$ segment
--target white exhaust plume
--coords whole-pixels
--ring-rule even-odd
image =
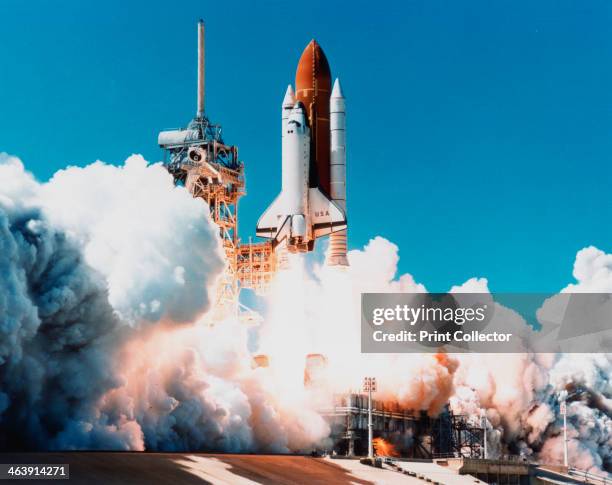
[[[570,403],[570,461],[575,466],[599,472],[610,469],[612,429],[610,418],[611,377],[610,356],[601,354],[586,357],[579,354],[468,354],[446,355],[413,354],[381,355],[360,353],[359,314],[359,297],[361,292],[422,292],[427,290],[409,275],[395,276],[398,259],[396,246],[382,238],[375,238],[362,250],[349,253],[350,266],[344,272],[323,266],[314,269],[314,276],[310,277],[298,261],[292,261],[292,271],[280,275],[268,301],[271,310],[261,336],[261,351],[271,356],[271,367],[284,375],[287,385],[295,387],[307,354],[315,352],[326,356],[327,378],[323,386],[330,394],[360,389],[362,377],[376,374],[379,384],[378,398],[399,401],[402,405],[436,415],[447,402],[455,412],[467,415],[477,422],[483,409],[491,426],[488,435],[490,457],[515,453],[555,463],[562,463],[561,420],[558,410],[558,392],[570,386],[589,390],[597,399],[580,399]],[[583,291],[609,291],[605,283],[611,281],[610,258],[593,248],[578,252],[575,274]],[[496,303],[495,321],[491,324],[502,329],[511,320],[523,322],[527,333],[531,331],[520,315]],[[451,292],[467,292],[488,293],[488,281],[483,278],[473,278],[462,284],[451,288]],[[591,424],[584,425],[585,416],[589,416]],[[575,284],[565,290],[578,291]],[[594,275],[586,279],[582,275]]]
[[[19,159],[3,155],[0,161],[0,266],[3,272],[0,295],[0,449],[79,449],[257,451],[280,452],[306,450],[330,432],[323,419],[305,404],[280,394],[265,369],[251,370],[245,328],[236,322],[222,322],[212,329],[196,323],[210,307],[210,289],[223,266],[217,228],[210,221],[205,204],[192,198],[185,189],[175,187],[162,165],[149,165],[139,156],[130,157],[121,168],[97,162],[84,168],[72,167],[57,173],[47,184],[38,184],[24,169]]]
[[[300,256],[292,256],[290,270],[280,272],[267,300],[270,310],[260,336],[260,351],[270,357],[271,367],[286,388],[286,393],[296,392],[302,384],[306,355],[313,353],[323,354],[327,359],[328,399],[334,393],[360,390],[364,375],[376,375],[379,382],[380,397],[398,400],[402,405],[437,415],[452,393],[452,377],[456,366],[454,359],[444,356],[412,354],[362,354],[360,340],[360,293],[365,292],[422,292],[426,289],[407,274],[395,280],[398,247],[378,236],[363,249],[349,252],[349,267],[340,270],[326,266],[315,267],[313,278],[308,276]]]
[[[67,232],[83,246],[86,262],[105,276],[108,282],[110,304],[120,313],[121,317],[135,323],[143,319],[154,321],[165,318],[177,322],[192,322],[210,303],[207,288],[223,268],[223,255],[205,205],[189,196],[184,189],[172,186],[171,178],[161,164],[149,165],[141,156],[135,155],[128,158],[123,166],[118,167],[97,162],[84,168],[72,167],[57,172],[49,182],[41,186],[40,202],[51,223]]]
[[[292,257],[290,270],[279,273],[267,303],[266,321],[258,333],[259,352],[269,356],[270,367],[252,369],[248,330],[235,321],[220,322],[213,329],[197,323],[211,305],[211,288],[224,265],[217,232],[203,203],[177,187],[160,164],[149,165],[137,155],[118,168],[98,162],[83,168],[72,167],[57,173],[48,183],[40,184],[31,177],[18,159],[3,154],[0,158],[0,404],[0,449],[76,449],[249,451],[272,452],[306,451],[317,444],[327,446],[328,427],[315,408],[330,401],[332,394],[360,389],[363,376],[376,375],[379,385],[378,398],[398,401],[404,406],[436,415],[448,402],[453,410],[477,418],[484,409],[492,428],[488,434],[490,456],[511,452],[560,463],[562,456],[561,419],[558,412],[558,392],[569,390],[570,463],[582,469],[611,470],[612,359],[609,354],[432,355],[414,354],[360,354],[359,299],[361,292],[426,292],[409,274],[397,277],[398,247],[380,237],[374,238],[364,249],[349,252],[350,266],[343,270],[316,265],[307,269],[301,256]],[[612,287],[612,256],[591,247],[578,252],[574,268],[575,282],[563,291],[609,291]],[[304,388],[304,363],[309,353],[325,356],[324,382],[316,391]],[[489,292],[486,279],[476,277],[450,289],[455,292]],[[558,311],[560,303],[553,297],[541,308],[538,317],[545,320]],[[495,313],[498,325],[521,316],[500,306]]]

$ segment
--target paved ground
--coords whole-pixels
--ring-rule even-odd
[[[380,469],[365,465],[363,465],[357,460],[340,459],[332,460],[328,458],[328,460],[344,468],[354,477],[364,480],[368,483],[372,483],[378,485],[429,485],[425,481],[405,475],[399,472],[387,469]]]
[[[419,476],[422,476],[436,482],[446,485],[467,485],[484,484],[486,483],[470,475],[460,475],[448,467],[441,466],[430,462],[408,462],[398,461],[397,463],[402,469],[414,472]],[[425,482],[421,480],[420,483],[422,484]]]
[[[114,485],[125,484],[136,485],[169,483],[173,485],[189,484],[242,485],[267,484],[292,485],[298,484],[320,485],[387,485],[424,483],[393,471],[376,469],[352,460],[337,460],[290,455],[175,454],[168,453],[89,452],[42,453],[0,454],[0,463],[45,464],[60,464],[65,463],[70,465],[70,480],[63,481],[51,480],[28,480],[27,484],[45,483],[58,485],[62,483],[96,485]]]

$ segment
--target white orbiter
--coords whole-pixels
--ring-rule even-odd
[[[282,140],[282,191],[260,218],[257,225],[257,236],[274,239],[277,244],[286,241],[287,249],[291,252],[305,252],[313,250],[315,238],[346,229],[346,219],[343,211],[316,187],[310,187],[311,163],[310,159],[311,147],[310,129],[307,120],[305,107],[301,101],[295,102],[291,86],[289,86],[283,103]]]

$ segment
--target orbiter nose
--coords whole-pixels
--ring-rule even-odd
[[[289,122],[297,122],[301,126],[307,126],[306,119],[306,110],[303,103],[301,101],[297,101],[294,106],[289,117]]]

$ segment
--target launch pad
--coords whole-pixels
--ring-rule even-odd
[[[424,412],[416,412],[406,409],[396,402],[373,400],[372,423],[375,438],[382,438],[397,456],[412,458],[427,459],[443,457],[465,457],[480,458],[484,456],[484,429],[470,422],[467,417],[454,414],[447,408],[436,417],[430,417]],[[331,438],[333,442],[333,451],[340,455],[355,456],[363,456],[367,455],[368,411],[367,396],[359,393],[349,393],[336,396],[333,407],[319,411],[327,420],[331,428]],[[389,450],[377,450],[377,455],[386,455]]]

